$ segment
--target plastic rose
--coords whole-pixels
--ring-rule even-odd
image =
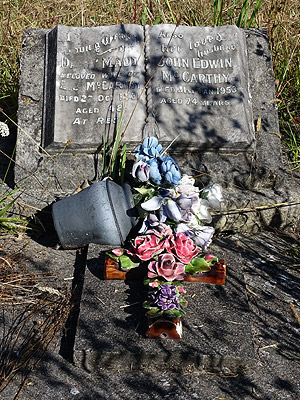
[[[202,192],[205,196],[205,198],[207,201],[210,207],[216,210],[220,211],[221,209],[221,202],[225,200],[224,199],[222,193],[222,189],[220,185],[218,184],[213,184],[204,188]]]
[[[168,281],[179,280],[183,280],[184,277],[185,265],[181,263],[176,261],[175,257],[171,254],[160,254],[157,261],[151,261],[148,266],[148,278],[157,278],[159,275]]]
[[[164,241],[161,241],[159,236],[152,234],[149,235],[137,236],[132,243],[132,251],[128,250],[127,251],[130,255],[135,255],[140,259],[144,261],[148,261],[149,260],[156,255],[163,251]]]
[[[168,239],[166,246],[166,250],[171,253],[181,262],[187,265],[196,255],[200,253],[200,251],[197,247],[195,243],[189,237],[182,233],[177,233]]]
[[[146,182],[149,180],[150,174],[150,166],[145,162],[141,160],[139,160],[135,162],[132,169],[132,175],[133,177],[138,179],[142,182]]]
[[[152,137],[146,137],[143,141],[142,145],[139,145],[135,150],[135,155],[137,159],[140,159],[144,161],[147,161],[152,158],[159,157],[162,151],[162,147],[159,143],[158,145],[158,140],[156,137],[150,136]]]
[[[181,179],[181,176],[178,165],[174,160],[172,157],[168,156],[161,162],[160,169],[161,173],[164,175],[164,179],[166,183],[168,183],[172,185],[178,185]]]

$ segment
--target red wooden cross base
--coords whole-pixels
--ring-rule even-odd
[[[167,338],[172,339],[182,339],[182,323],[180,318],[166,319],[159,317],[154,318],[150,317],[148,319],[148,327],[147,336],[150,338],[159,338],[163,339]],[[147,269],[146,265],[142,265],[136,268],[131,269],[128,272],[119,270],[119,263],[108,256],[106,256],[105,263],[105,276],[107,280],[117,279],[118,280],[141,280],[146,277]],[[196,282],[212,284],[224,285],[226,277],[226,266],[224,260],[220,260],[212,266],[210,271],[197,274],[197,275],[186,274],[184,277],[184,281],[191,282]]]

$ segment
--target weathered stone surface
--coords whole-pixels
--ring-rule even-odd
[[[77,360],[89,371],[94,371],[105,365],[107,367],[133,368],[146,367],[150,364],[159,368],[163,364],[168,364],[170,368],[181,369],[191,365],[202,370],[237,373],[248,372],[255,366],[255,356],[252,341],[249,321],[249,310],[245,293],[240,259],[227,259],[228,272],[225,286],[209,285],[194,283],[186,284],[188,305],[186,314],[183,319],[183,340],[153,340],[145,338],[146,323],[144,315],[145,311],[142,306],[146,293],[142,282],[106,281],[101,279],[103,271],[103,260],[99,259],[99,251],[96,246],[90,246],[85,282],[82,296],[81,311],[75,347]],[[226,254],[222,251],[218,256],[226,258]]]
[[[174,399],[201,398],[212,400],[219,398],[227,398],[249,400],[256,398],[278,400],[295,400],[300,394],[299,326],[291,308],[291,303],[299,315],[299,288],[300,280],[297,253],[300,244],[290,237],[285,237],[268,232],[255,235],[235,235],[218,238],[212,245],[211,251],[225,258],[231,271],[230,284],[236,286],[233,290],[233,300],[240,301],[236,296],[240,284],[245,287],[240,278],[240,273],[245,276],[247,297],[250,307],[245,319],[226,321],[223,330],[231,325],[244,330],[245,324],[251,324],[251,341],[254,345],[255,368],[244,370],[245,375],[239,373],[233,374],[228,368],[206,364],[206,371],[197,365],[187,364],[188,356],[179,367],[173,351],[164,346],[159,349],[164,355],[164,360],[158,364],[158,357],[153,363],[149,362],[137,370],[133,369],[135,363],[124,369],[124,358],[122,365],[110,350],[114,343],[104,349],[109,339],[106,335],[102,341],[95,338],[108,330],[108,336],[115,340],[117,331],[101,326],[103,312],[105,321],[112,303],[110,328],[117,324],[120,328],[120,335],[116,344],[117,349],[122,347],[131,354],[139,349],[131,342],[127,343],[123,335],[126,326],[134,331],[136,326],[132,318],[136,306],[124,308],[119,307],[130,302],[128,285],[105,282],[107,290],[97,291],[98,283],[90,288],[87,280],[84,292],[84,303],[81,312],[79,332],[81,339],[76,342],[77,350],[84,338],[90,338],[89,346],[96,341],[98,346],[93,354],[107,350],[107,363],[101,363],[104,359],[93,360],[90,353],[85,363],[81,353],[75,353],[74,364],[65,361],[59,354],[60,340],[59,336],[46,355],[30,375],[21,395],[24,400],[35,398],[48,399],[67,398],[92,399],[96,398],[120,400],[135,398],[145,400],[160,399],[171,395]],[[50,249],[42,246],[25,237],[24,242],[16,241],[12,246],[7,238],[1,241],[0,249],[15,253],[24,254],[30,272],[32,266],[44,271],[55,271],[58,279],[65,278],[67,284],[74,273],[73,263],[75,258],[75,252]],[[212,315],[205,313],[212,298],[206,293],[206,305],[202,311],[198,296],[191,298],[188,307],[188,313],[198,311],[196,317],[206,321],[211,320],[218,314],[218,309]],[[197,334],[197,338],[206,343],[204,350],[209,351],[208,346],[214,347],[215,336],[213,326],[206,328],[201,324],[191,327]],[[237,362],[238,346],[244,349],[248,344],[236,343],[236,336],[230,337],[222,331],[221,336],[229,341],[221,347],[235,348],[233,355]],[[20,378],[11,383],[3,393],[3,397],[12,398],[17,394]],[[227,303],[228,297],[216,298],[212,300],[212,308],[221,307]],[[94,319],[90,325],[85,313],[88,302],[96,307],[89,310]],[[201,337],[202,333],[212,333],[211,338]],[[194,341],[186,348],[192,351],[195,347]],[[197,359],[193,354],[187,353],[191,360]],[[220,332],[217,320],[215,335]],[[236,275],[235,263],[241,271]],[[184,331],[190,337],[187,324]],[[238,305],[232,303],[233,308],[236,312]],[[229,360],[230,353],[222,355]],[[2,250],[1,256],[7,257]],[[210,291],[213,296],[218,292]],[[248,341],[249,337],[245,336],[244,340]],[[245,304],[243,299],[240,306]],[[245,298],[245,291],[241,297]],[[98,331],[91,331],[96,327]],[[289,249],[290,255],[286,254]]]

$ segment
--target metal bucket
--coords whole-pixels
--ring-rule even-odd
[[[134,215],[134,203],[130,187],[127,183],[121,187],[109,179],[106,179],[96,183],[76,194],[65,198],[53,204],[52,210],[54,225],[62,247],[66,249],[73,249],[83,247],[90,243],[115,246],[122,246],[133,226],[137,223],[137,219]]]

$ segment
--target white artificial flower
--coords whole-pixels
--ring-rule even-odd
[[[197,193],[199,192],[199,188],[195,186],[194,187],[195,181],[195,179],[185,174],[184,174],[179,182],[179,184],[176,188],[177,195],[178,194],[187,194]]]
[[[209,212],[208,213],[208,209],[210,205],[208,201],[203,199],[200,200],[199,205],[195,214],[199,219],[201,221],[205,223],[211,223],[212,219],[212,218]]]
[[[176,229],[176,233],[183,233],[188,237],[189,237],[193,240],[196,245],[202,249],[202,251],[205,251],[210,244],[212,240],[213,235],[215,231],[213,227],[207,226],[202,226],[192,227],[189,223],[189,225],[181,223],[177,225]]]
[[[153,196],[152,198],[141,204],[141,206],[144,210],[149,212],[159,210],[163,203],[164,197],[162,196]]]
[[[206,194],[205,200],[206,199],[207,200],[209,207],[210,207],[218,211],[222,210],[221,209],[221,204],[224,200],[222,193],[222,189],[220,185],[218,184],[213,184],[208,186],[203,189],[203,193]]]
[[[202,251],[206,251],[212,240],[215,230],[213,227],[209,226],[199,226],[198,228],[194,230],[194,232],[195,236],[192,238],[196,245],[200,247]]]
[[[168,199],[165,203],[163,207],[163,214],[167,217],[176,222],[179,222],[181,219],[181,214],[180,207],[177,205],[178,204],[171,199]]]
[[[132,171],[132,175],[133,177],[138,179],[142,182],[146,182],[149,180],[150,172],[150,166],[146,163],[141,160],[137,160],[133,165]]]

